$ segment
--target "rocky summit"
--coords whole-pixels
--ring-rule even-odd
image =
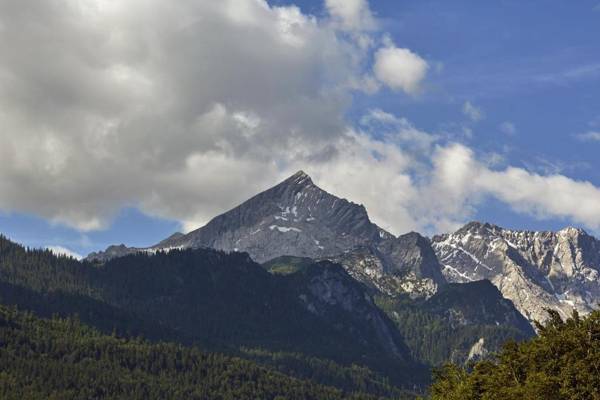
[[[306,173],[301,170],[279,184],[255,196],[229,211],[216,217],[204,226],[185,235],[176,234],[149,248],[127,248],[123,246],[111,246],[104,252],[90,254],[87,259],[101,261],[131,253],[188,248],[213,248],[226,251],[246,251],[255,261],[262,263],[281,256],[308,257],[314,259],[333,260],[342,264],[352,276],[371,287],[388,293],[405,291],[417,296],[429,296],[446,282],[429,240],[416,233],[396,237],[370,221],[364,206],[337,197],[318,187]]]
[[[443,267],[443,274],[449,282],[466,282],[488,279],[500,290],[503,296],[511,300],[519,311],[530,320],[544,321],[547,316],[545,309],[549,308],[557,310],[565,317],[571,314],[573,308],[585,314],[596,307],[600,296],[600,242],[580,229],[568,228],[555,232],[546,232],[508,230],[494,225],[476,222],[471,222],[454,233],[436,236],[432,240],[432,244]]]
[[[332,195],[316,186],[308,175],[301,171],[272,188],[257,195],[235,208],[213,219],[206,225],[186,235],[162,242],[161,247],[208,247],[231,251],[247,251],[256,262],[264,262],[282,255],[302,256],[313,258],[320,258],[337,254],[357,246],[378,242],[394,237],[371,222],[364,207]]]

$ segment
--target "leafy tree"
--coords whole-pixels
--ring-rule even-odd
[[[495,360],[478,362],[468,368],[447,365],[436,372],[435,381],[430,389],[430,400],[451,400],[455,399],[478,400],[504,399],[509,400],[537,400],[541,399],[554,400],[600,400],[600,311],[595,311],[584,318],[574,311],[571,317],[565,320],[555,311],[549,310],[549,320],[545,325],[538,324],[539,336],[521,343],[510,342],[506,344]]]

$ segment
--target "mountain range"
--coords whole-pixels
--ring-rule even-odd
[[[187,234],[176,233],[153,246],[137,249],[118,244],[80,261],[45,250],[28,249],[0,236],[0,305],[15,306],[44,318],[56,315],[67,318],[77,315],[79,320],[104,334],[131,337],[142,336],[152,341],[166,341],[249,360],[296,379],[308,380],[344,391],[368,393],[377,396],[394,396],[424,389],[431,378],[431,369],[450,361],[460,364],[492,355],[508,340],[520,341],[536,335],[530,320],[538,316],[524,311],[528,303],[515,301],[506,281],[513,270],[527,270],[522,283],[546,282],[541,272],[533,275],[534,268],[557,271],[557,263],[532,264],[537,258],[527,258],[527,240],[519,242],[507,233],[504,240],[500,228],[473,223],[454,234],[428,238],[416,232],[395,236],[370,221],[365,207],[334,196],[319,188],[307,174],[300,172]],[[595,259],[590,255],[598,248],[595,239],[577,230],[579,237],[563,243],[559,232],[532,246],[541,254],[554,246],[561,255],[572,247],[576,262],[569,271],[591,284]],[[542,288],[569,291],[562,286],[578,284],[548,271],[548,285]],[[464,263],[462,258],[469,254],[486,265]],[[557,298],[557,304],[567,306],[571,298]],[[560,262],[564,269],[568,265],[564,255]],[[517,253],[513,246],[521,246],[523,254]]]
[[[543,321],[547,314],[545,310],[549,308],[556,310],[565,318],[571,314],[573,309],[585,315],[596,308],[600,300],[600,241],[580,229],[569,227],[556,232],[515,231],[505,229],[489,224],[473,222],[468,224],[452,234],[434,236],[431,243],[444,267],[442,271],[448,282],[465,282],[488,279],[497,287],[506,298],[511,300],[519,311],[530,320]]]
[[[462,283],[488,279],[530,321],[545,321],[547,308],[556,309],[565,316],[575,309],[585,314],[593,309],[600,298],[600,242],[582,230],[569,227],[557,232],[512,231],[486,223],[472,222],[453,233],[435,236],[430,239],[416,232],[395,236],[374,224],[369,218],[365,207],[337,197],[319,188],[306,173],[300,171],[281,183],[253,197],[235,208],[216,217],[204,226],[187,234],[177,233],[149,248],[130,248],[123,245],[109,247],[106,251],[89,254],[88,260],[101,261],[131,253],[165,251],[188,248],[213,248],[231,252],[247,252],[253,260],[263,263],[281,256],[305,257],[316,260],[329,260],[341,264],[352,277],[366,285],[374,292],[391,296],[406,294],[413,298],[429,298],[449,283]]]
[[[109,247],[103,252],[90,254],[86,259],[100,261],[141,251],[152,252],[186,248],[213,248],[230,252],[235,251],[247,252],[256,262],[262,263],[283,255],[333,260],[342,264],[352,276],[371,287],[390,293],[402,291],[417,295],[432,295],[438,287],[446,283],[439,263],[427,239],[416,233],[396,237],[373,223],[369,218],[365,207],[337,197],[316,186],[308,175],[300,171],[281,183],[257,195],[229,211],[216,217],[204,226],[185,235],[177,233],[155,245],[148,248],[129,248],[123,245]]]

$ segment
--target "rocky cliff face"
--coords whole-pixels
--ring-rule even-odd
[[[281,256],[291,256],[333,260],[339,261],[356,278],[370,286],[390,294],[398,290],[407,291],[416,295],[430,295],[446,281],[428,240],[416,233],[411,233],[397,238],[371,222],[364,207],[330,194],[316,186],[308,175],[300,171],[279,184],[257,195],[231,210],[214,218],[206,225],[185,235],[177,234],[147,249],[136,249],[114,246],[103,252],[91,254],[88,259],[101,261],[139,251],[152,252],[177,248],[214,248],[219,250],[248,252],[255,261],[262,263]]]
[[[376,305],[364,286],[352,279],[340,265],[325,261],[310,265],[288,277],[296,281],[291,287],[291,291],[296,291],[298,297],[310,312],[325,319],[338,321],[338,325],[358,340],[366,342],[375,338],[385,351],[405,361],[409,360],[409,351],[392,322]]]
[[[383,293],[393,296],[404,291],[414,297],[428,297],[435,293],[439,287],[445,284],[446,280],[442,274],[440,265],[428,239],[415,232],[412,232],[395,238],[390,238],[381,241],[376,245],[360,247],[345,252],[331,259],[343,265],[354,278]]]
[[[546,319],[546,308],[556,309],[564,316],[569,315],[573,309],[586,313],[596,306],[600,297],[600,242],[580,229],[568,228],[555,232],[512,231],[489,224],[473,222],[453,233],[434,237],[431,243],[443,267],[443,273],[449,282],[466,282],[484,279],[490,280],[501,292],[503,296],[511,300],[519,311],[530,320],[542,321]]]
[[[364,207],[332,195],[317,187],[308,175],[300,171],[276,186],[255,196],[237,207],[213,219],[206,225],[186,235],[162,242],[160,247],[208,247],[231,251],[246,251],[258,262],[264,262],[282,255],[287,255],[319,258],[340,253],[356,246],[379,241],[393,236],[371,222]]]

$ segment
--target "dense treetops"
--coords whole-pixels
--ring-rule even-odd
[[[471,346],[481,338],[485,339],[485,348],[493,351],[500,348],[502,344],[509,340],[523,340],[531,336],[513,326],[470,322],[465,324],[455,323],[444,313],[437,312],[438,307],[432,308],[429,301],[418,303],[407,297],[390,298],[385,296],[379,296],[375,298],[377,303],[393,320],[415,358],[432,366],[440,366],[448,362],[462,364],[467,360]],[[456,313],[468,313],[469,301],[463,301],[460,306],[455,305],[450,309]],[[474,306],[481,302],[472,302]],[[493,320],[493,315],[488,317]]]
[[[156,342],[172,342],[187,345],[195,344],[208,351],[231,354],[256,361],[290,375],[347,391],[358,391],[387,396],[400,393],[398,386],[406,384],[409,379],[426,381],[426,368],[418,370],[400,360],[388,358],[371,342],[359,340],[356,331],[368,337],[355,322],[343,319],[341,313],[333,320],[325,320],[307,311],[290,285],[299,285],[311,277],[272,275],[241,253],[230,254],[208,249],[162,252],[155,255],[139,254],[118,258],[104,264],[95,264],[54,256],[50,251],[26,249],[0,236],[0,304],[14,305],[43,317],[49,317],[55,314],[66,317],[77,314],[81,321],[107,334],[115,333],[123,337],[141,336]],[[358,327],[354,331],[342,329],[338,326]]]
[[[195,348],[165,343],[153,344],[140,339],[126,339],[102,334],[81,324],[76,318],[60,319],[40,319],[29,313],[20,312],[13,308],[0,306],[0,398],[7,400],[48,399],[183,399],[222,400],[265,399],[270,400],[299,399],[375,399],[376,397],[362,393],[348,393],[309,381],[292,378],[249,361],[217,354],[205,353]]]
[[[435,382],[431,388],[431,400],[565,400],[600,400],[600,311],[596,311],[583,318],[576,313],[564,321],[556,311],[549,311],[550,319],[544,326],[538,325],[539,336],[519,344],[512,342],[506,344],[495,360],[481,361],[467,368],[448,365],[437,372]]]
[[[407,377],[406,365],[388,362],[376,347],[356,340],[355,335],[325,323],[302,308],[293,289],[310,277],[311,268],[300,263],[289,269],[285,259],[271,266],[274,274],[270,274],[243,254],[228,254],[212,250],[178,251],[151,256],[142,254],[127,256],[102,265],[83,263],[42,250],[28,250],[0,236],[0,304],[13,304],[41,315],[59,314],[64,317],[44,320],[0,305],[0,399],[150,398],[249,399],[293,399],[398,398]],[[404,298],[378,297],[378,305],[390,315],[415,357],[434,366],[449,361],[459,361],[438,371],[430,391],[431,400],[486,400],[499,399],[600,400],[600,310],[584,318],[576,314],[564,321],[553,311],[546,326],[539,326],[539,336],[522,343],[509,342],[495,358],[461,366],[467,352],[479,336],[493,346],[511,338],[522,339],[528,336],[514,326],[497,326],[488,321],[481,324],[463,324],[448,318],[443,311],[449,306],[463,318],[479,320],[477,304],[453,292],[433,305]],[[196,343],[214,353],[205,353],[190,345]],[[155,341],[151,343],[135,337],[141,334]],[[340,317],[335,324],[351,323]],[[80,324],[79,319],[98,330]],[[229,356],[216,353],[228,350]]]

